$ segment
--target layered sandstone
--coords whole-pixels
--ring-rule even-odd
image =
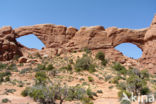
[[[155,16],[150,27],[148,28],[136,30],[131,29],[121,28],[111,27],[106,29],[102,26],[84,27],[80,28],[80,30],[77,29],[72,27],[67,27],[59,25],[47,24],[36,25],[32,26],[28,26],[20,27],[16,29],[12,29],[11,27],[4,27],[0,29],[0,60],[3,61],[12,59],[15,55],[19,55],[22,56],[24,52],[25,52],[30,49],[23,46],[19,43],[16,40],[16,38],[27,35],[32,34],[36,35],[45,45],[45,49],[50,49],[54,50],[56,54],[59,53],[69,52],[74,51],[78,51],[86,47],[95,52],[100,50],[104,52],[108,58],[109,57],[112,60],[122,62],[120,63],[126,64],[130,63],[135,66],[141,68],[146,68],[150,70],[151,72],[155,72],[156,70],[156,54],[155,56],[156,48],[156,16]],[[127,42],[132,43],[137,45],[143,52],[143,54],[141,58],[137,60],[131,59],[124,56],[118,51],[114,49],[114,47],[122,43],[126,43]],[[21,51],[24,49],[25,51]]]

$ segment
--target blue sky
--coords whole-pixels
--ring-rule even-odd
[[[149,26],[152,20],[154,15],[156,12],[156,0],[1,0],[0,3],[0,27],[5,26],[11,25],[14,28],[27,25],[43,24],[48,23],[60,25],[71,26],[75,27],[79,29],[82,26],[88,26],[101,25],[105,27],[105,28],[115,26],[121,28],[129,28],[134,29],[145,28]],[[18,39],[21,43],[24,42],[26,43],[27,47],[31,47],[33,43],[36,48],[40,49],[40,41],[36,39],[32,35],[26,38],[30,38],[26,40],[25,38]],[[135,54],[135,49],[134,52],[134,58],[141,54]],[[128,54],[129,54],[133,53],[128,51],[127,49]],[[27,43],[31,43],[30,45]]]

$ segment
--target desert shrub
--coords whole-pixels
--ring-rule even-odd
[[[100,60],[102,65],[105,66],[107,65],[108,61],[109,60],[105,59],[105,56],[103,52],[99,52],[96,54],[96,58]]]
[[[74,64],[74,63],[73,59],[70,59],[69,62],[70,64]]]
[[[88,72],[89,71],[91,73],[95,72],[96,71],[95,67],[96,69],[96,65],[94,64],[90,64]]]
[[[97,93],[103,93],[103,91],[101,90],[97,90]]]
[[[147,87],[143,87],[140,91],[141,94],[144,95],[149,94],[150,93],[150,89],[146,86]]]
[[[89,87],[86,91],[89,98],[93,99],[94,96],[98,96],[97,95],[94,91],[93,93]]]
[[[112,78],[112,76],[111,75],[107,75],[106,77],[105,75],[105,80],[106,82]]]
[[[61,71],[72,71],[72,67],[69,63],[67,66],[63,67],[60,68]]]
[[[115,64],[112,66],[113,69],[120,73],[125,75],[127,72],[126,68],[119,63],[115,62],[117,63],[113,63]]]
[[[103,52],[99,52],[96,54],[96,58],[102,61],[105,59],[105,56]]]
[[[7,70],[17,71],[18,69],[16,65],[17,64],[11,63],[13,64],[8,65]]]
[[[120,79],[120,76],[117,76],[113,78],[111,82],[115,84],[118,84]]]
[[[10,71],[4,71],[6,72],[1,72],[0,75],[0,83],[2,83],[4,81],[10,81],[9,75],[10,77],[11,73]]]
[[[1,74],[4,76],[10,76],[11,74],[11,72],[10,71],[6,71]]]
[[[147,70],[143,70],[141,71],[137,69],[133,68],[132,68],[128,70],[128,74],[129,76],[126,81],[129,89],[131,91],[136,95],[140,93],[141,95],[146,94],[148,94],[150,91],[147,85],[147,83],[149,80],[150,75],[149,74]]]
[[[59,72],[55,69],[51,71],[50,72],[50,76],[51,74],[54,78],[57,74]]]
[[[84,49],[83,47],[83,51],[87,53],[87,54],[92,52],[91,51],[88,47],[85,47]]]
[[[121,82],[117,84],[117,88],[121,90],[126,90],[127,89],[126,82]]]
[[[131,97],[131,93],[125,90],[122,90],[118,92],[118,97],[119,95],[120,100],[124,97],[123,94],[126,94],[129,99]]]
[[[55,69],[54,68],[52,64],[51,64],[50,64],[44,69],[48,71]]]
[[[140,78],[138,78],[140,77],[136,75],[132,75],[128,77],[130,78],[127,79],[127,85],[130,91],[131,91],[136,95],[138,95],[140,92],[142,88],[144,88],[145,85],[146,87],[147,82],[143,80]]]
[[[87,97],[83,97],[85,98],[82,98],[82,104],[94,104],[91,100],[91,99]]]
[[[11,101],[7,98],[3,98],[5,99],[2,99],[2,103],[7,103]]]
[[[36,69],[38,70],[36,71],[44,70],[48,71],[52,71],[54,68],[55,67],[51,64],[45,63],[43,64],[38,64]]]
[[[37,66],[38,70],[45,70],[46,66],[47,65],[42,64],[38,64]]]
[[[48,78],[45,72],[41,71],[39,73],[38,71],[35,75],[35,81],[36,85],[41,84],[45,85],[47,81]]]
[[[93,82],[94,81],[93,77],[90,77],[89,75],[88,80],[89,82]]]
[[[5,81],[10,81],[10,77],[8,75],[5,79]]]
[[[15,91],[16,93],[16,89],[5,89],[5,94],[9,95],[8,94],[8,93],[12,93],[12,95]]]
[[[101,61],[101,64],[104,66],[106,66],[108,62],[105,58],[104,60]]]
[[[83,57],[77,59],[75,65],[75,69],[77,72],[85,70],[88,70],[90,72],[95,72],[96,71],[95,66],[92,61],[90,57],[87,55],[83,55]]]
[[[4,78],[0,76],[0,85],[4,80]]]
[[[67,71],[72,71],[72,67],[69,63],[67,66]]]
[[[119,83],[115,83],[117,87],[120,91],[118,94],[118,95],[121,99],[123,92],[128,95],[130,95],[129,92],[131,92],[135,95],[134,96],[142,95],[146,95],[150,93],[151,92],[148,86],[147,85],[148,82],[150,78],[150,75],[147,70],[143,70],[141,71],[135,68],[130,67],[129,70],[125,71],[126,69],[122,66],[119,64],[114,64],[113,68],[119,72],[121,74],[122,74],[126,75],[124,79],[122,76],[118,76],[120,80],[123,80]],[[126,104],[125,100],[124,102],[120,103],[122,104]]]
[[[0,70],[2,70],[6,68],[7,68],[7,64],[4,64],[0,62]]]
[[[140,71],[140,76],[142,79],[149,80],[150,75],[148,71],[148,70],[145,69]]]
[[[121,104],[131,104],[131,102],[126,100],[124,100],[119,103]]]
[[[128,73],[129,76],[136,75],[140,78],[145,80],[149,80],[150,76],[149,72],[146,70],[141,70],[141,71],[135,68],[130,68],[127,73]]]
[[[60,101],[59,104],[63,104],[63,101],[66,100],[80,100],[85,103],[82,104],[91,104],[93,103],[89,103],[87,102],[91,102],[90,93],[91,95],[91,89],[88,95],[88,91],[83,88],[80,86],[79,85],[75,86],[69,87],[66,85],[62,85],[59,83],[52,83],[50,84],[45,86],[41,85],[36,85],[32,87],[27,88],[20,94],[24,96],[29,96],[33,98],[35,101],[39,101],[42,104],[56,104],[56,100],[59,100]],[[90,99],[90,100],[86,100],[89,99]]]
[[[115,86],[112,85],[108,87],[110,88],[108,89],[111,89]]]
[[[27,73],[33,70],[31,69],[33,68],[25,68],[21,70],[20,73],[21,74]]]
[[[21,95],[25,97],[29,95],[29,92],[30,88],[28,87],[26,87],[25,90],[22,91]]]

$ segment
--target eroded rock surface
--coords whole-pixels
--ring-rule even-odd
[[[16,42],[14,30],[9,26],[8,27],[4,27],[0,29],[0,61],[3,61],[12,59],[17,55],[21,56],[22,54],[20,50],[19,49],[20,45]]]
[[[11,27],[4,27],[0,29],[0,60],[8,60],[12,59],[15,55],[20,55],[20,56],[29,49],[23,46],[16,41],[16,38],[27,35],[32,34],[36,35],[45,45],[45,49],[51,49],[53,50],[55,54],[60,54],[65,52],[78,51],[86,47],[95,52],[100,50],[103,51],[106,55],[107,58],[108,56],[111,60],[118,61],[124,64],[131,64],[137,67],[142,68],[146,68],[150,71],[154,73],[156,73],[156,41],[156,16],[155,16],[149,28],[141,29],[137,30],[122,28],[111,27],[106,29],[102,26],[83,27],[79,30],[75,28],[71,27],[67,27],[59,25],[47,24],[36,25],[32,26],[28,26],[20,27],[16,29],[12,29]],[[113,48],[119,44],[129,42],[135,44],[140,48],[142,49],[143,53],[142,57],[138,60],[130,59],[124,56],[118,51]]]

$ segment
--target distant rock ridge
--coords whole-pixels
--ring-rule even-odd
[[[156,73],[156,23],[156,14],[149,28],[142,29],[136,30],[124,28],[111,27],[106,29],[102,26],[83,27],[79,30],[73,27],[67,27],[60,25],[47,24],[43,24],[31,26],[26,26],[13,29],[9,26],[0,28],[0,59],[1,61],[5,61],[10,60],[17,55],[23,56],[25,51],[30,50],[16,41],[16,38],[27,35],[32,34],[36,35],[45,45],[45,49],[51,49],[56,52],[55,53],[55,54],[59,53],[60,54],[66,52],[79,51],[84,48],[86,47],[95,52],[102,50],[110,60],[118,61],[124,64],[128,64],[130,63],[135,66],[142,69],[147,68],[150,72],[155,73]],[[122,53],[114,49],[114,47],[120,44],[127,42],[132,43],[138,46],[143,52],[143,53],[142,57],[137,60],[128,58],[122,55]]]

